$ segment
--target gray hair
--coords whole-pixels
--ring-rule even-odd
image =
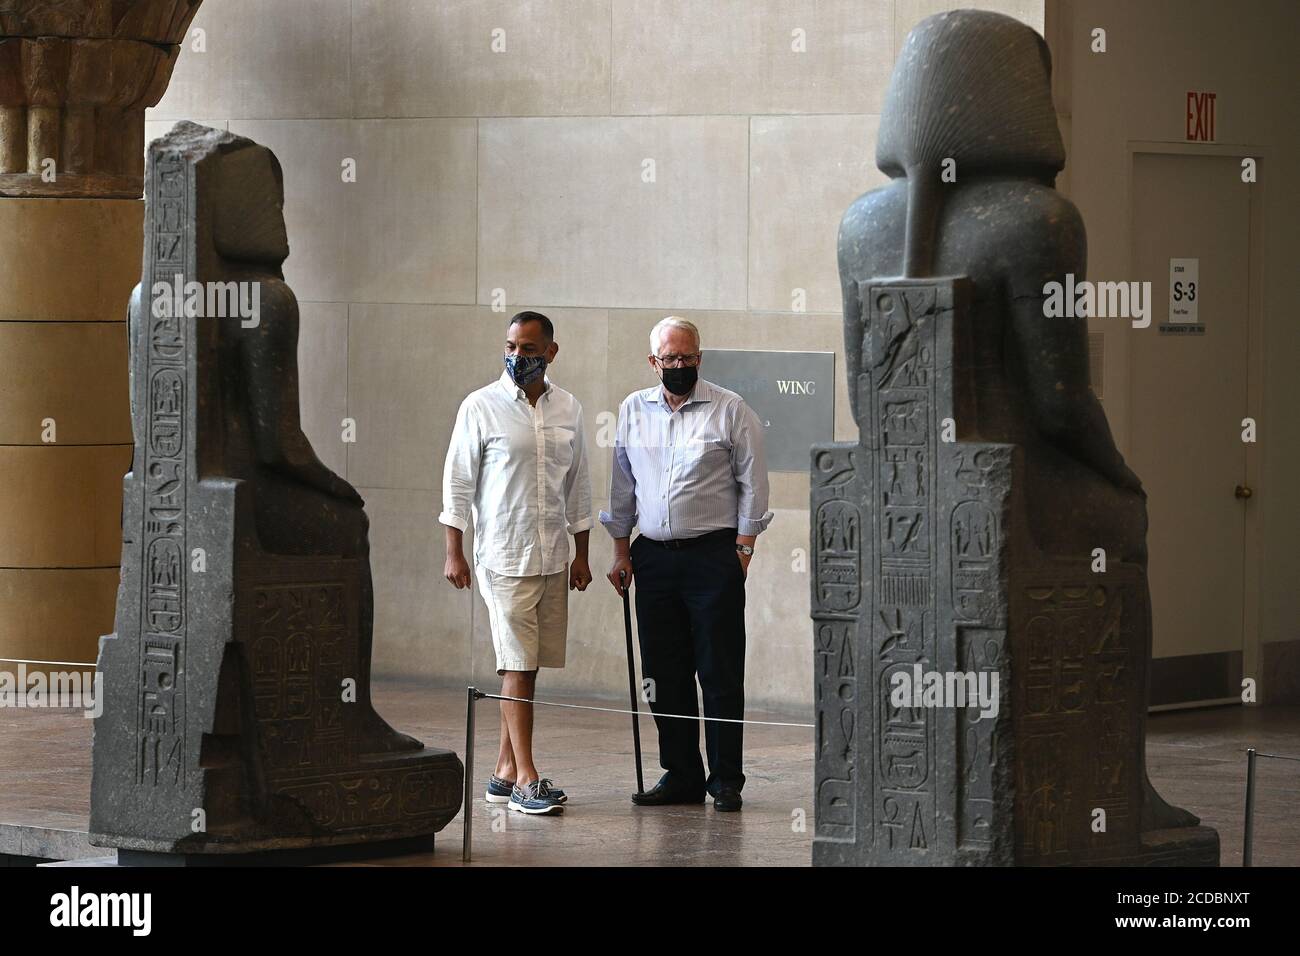
[[[691,333],[694,338],[696,351],[700,351],[701,339],[698,328],[691,322],[679,316],[669,315],[659,321],[650,332],[650,345],[651,353],[658,356],[663,331],[668,328],[677,328]]]

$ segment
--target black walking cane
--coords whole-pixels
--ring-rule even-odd
[[[626,571],[620,570],[620,580],[623,584],[622,593],[628,667],[630,702],[633,713],[632,722],[636,764],[637,794],[644,793],[641,748],[639,728],[639,712],[633,651],[631,618]]]

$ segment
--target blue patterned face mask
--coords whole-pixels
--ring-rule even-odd
[[[517,385],[522,388],[537,380],[544,374],[547,362],[544,356],[504,355],[504,364],[510,375]]]

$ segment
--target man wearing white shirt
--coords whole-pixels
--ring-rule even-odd
[[[538,667],[564,667],[567,635],[567,589],[585,590],[592,578],[588,562],[588,540],[593,521],[582,408],[573,395],[553,384],[545,372],[558,353],[552,322],[539,312],[520,312],[507,325],[502,378],[470,394],[460,405],[445,464],[441,523],[446,526],[445,578],[458,589],[471,587],[471,572],[463,552],[463,534],[472,516],[475,528],[475,568],[488,611],[499,675],[503,675],[502,696],[533,700]],[[537,772],[532,755],[533,704],[503,700],[500,756],[485,798],[527,814],[559,813],[567,796]],[[573,536],[575,554],[569,563],[568,534]]]
[[[735,722],[744,715],[745,580],[757,537],[771,521],[762,423],[739,395],[698,377],[702,356],[698,329],[685,319],[669,315],[651,330],[649,363],[662,384],[631,393],[620,405],[608,509],[599,518],[614,539],[615,560],[607,577],[621,594],[635,577],[635,601],[644,678],[654,682],[653,713],[695,716],[697,673],[706,717],[722,719],[705,723],[708,777],[699,753],[699,727],[694,720],[656,716],[664,777],[647,793],[634,795],[633,803],[644,806],[702,802],[709,792],[718,811],[736,811],[742,807],[742,726]],[[632,527],[639,527],[640,535],[629,544]]]

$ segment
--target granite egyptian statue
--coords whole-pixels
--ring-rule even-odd
[[[144,274],[130,305],[131,397],[136,454],[124,483],[123,554],[115,633],[102,639],[99,665],[106,684],[104,711],[94,726],[91,843],[133,851],[209,854],[426,837],[440,829],[459,809],[463,769],[457,757],[393,730],[369,701],[373,604],[366,514],[358,491],[320,462],[300,427],[297,366],[298,308],[280,268],[288,254],[281,169],[273,153],[245,138],[183,122],[148,148]]]
[[[1145,493],[1117,449],[1089,381],[1086,319],[1044,318],[1044,283],[1085,274],[1086,236],[1079,212],[1053,188],[1065,157],[1051,99],[1049,50],[1033,29],[998,14],[959,10],[925,19],[907,37],[891,79],[878,136],[877,164],[893,181],[855,200],[842,219],[838,242],[849,386],[860,441],[814,447],[812,456],[813,584],[817,717],[815,863],[826,865],[1218,864],[1218,834],[1160,798],[1147,779],[1145,765],[1146,674],[1151,648]],[[926,701],[905,689],[930,672],[958,694]],[[968,706],[976,681],[998,675],[996,707]]]

